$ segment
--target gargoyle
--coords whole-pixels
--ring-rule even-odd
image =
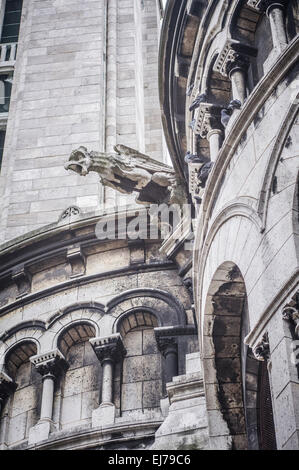
[[[186,192],[184,182],[178,179],[174,170],[169,166],[153,159],[152,158],[124,145],[117,145],[114,147],[115,153],[89,152],[86,148],[82,146],[72,152],[65,166],[67,170],[72,170],[80,175],[85,176],[91,171],[97,172],[100,176],[102,184],[110,187],[124,194],[139,193],[135,202],[143,204],[155,203],[160,204],[164,203],[169,204],[182,204],[186,202]]]

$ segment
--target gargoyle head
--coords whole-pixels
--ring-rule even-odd
[[[67,163],[65,165],[65,169],[68,170],[72,170],[82,176],[84,176],[88,174],[92,166],[92,160],[86,147],[80,146],[79,148],[73,151],[72,152]]]

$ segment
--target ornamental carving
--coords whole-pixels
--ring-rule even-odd
[[[67,363],[62,353],[57,349],[43,354],[30,357],[30,360],[34,365],[37,371],[43,376],[48,375],[52,375],[57,377],[64,371],[68,368]]]
[[[295,334],[299,339],[299,310],[298,306],[299,302],[299,292],[297,292],[297,293],[293,298],[290,303],[285,306],[282,311],[282,315],[284,320],[289,322],[293,325]]]
[[[112,361],[113,362],[117,362],[121,361],[126,354],[126,350],[123,344],[122,339],[120,333],[117,333],[110,336],[97,338],[91,338],[90,342],[101,364],[106,360]]]
[[[17,386],[17,385],[4,371],[0,371],[0,403],[8,398],[10,394],[14,392],[16,390]]]
[[[253,350],[254,355],[257,360],[262,361],[268,361],[270,358],[270,351],[268,335],[269,334],[265,333],[262,338],[262,339]]]
[[[246,71],[249,65],[249,56],[256,56],[257,52],[255,48],[248,46],[242,44],[236,41],[229,40],[219,54],[213,68],[215,72],[217,72],[226,77],[228,77],[234,69],[241,69]]]
[[[208,103],[201,103],[195,112],[195,118],[194,133],[199,136],[203,138],[207,138],[208,134],[211,130],[217,129],[222,130],[221,117],[221,107]]]
[[[98,173],[102,184],[112,188],[124,194],[138,193],[135,202],[142,204],[151,204],[149,203],[183,204],[186,200],[186,196],[185,183],[178,179],[174,170],[169,166],[153,159],[152,158],[124,145],[117,145],[114,147],[115,153],[108,153],[89,151],[82,146],[72,152],[65,166],[66,170],[71,170],[82,176],[86,176],[91,171]]]

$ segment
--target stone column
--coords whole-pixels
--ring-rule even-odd
[[[34,365],[37,370],[43,377],[42,399],[40,417],[38,422],[34,427],[30,429],[29,436],[29,445],[42,441],[48,438],[51,430],[55,429],[52,419],[54,394],[54,390],[55,380],[61,373],[67,369],[67,364],[63,355],[57,348],[55,350],[42,354],[30,357],[30,360]]]
[[[0,371],[0,417],[2,420],[2,431],[0,437],[0,450],[3,450],[7,448],[6,440],[8,427],[8,412],[3,416],[3,409],[6,401],[9,397],[16,389],[17,385],[4,371]]]
[[[246,80],[247,72],[249,65],[249,59],[245,56],[238,54],[233,51],[231,55],[226,64],[226,73],[229,77],[231,81],[232,89],[232,96],[233,100],[240,101],[241,105],[245,102],[246,98]]]
[[[223,137],[223,134],[222,130],[218,129],[212,129],[207,133],[207,138],[209,142],[210,148],[210,156],[212,163],[213,161],[214,163],[217,158],[221,145]]]
[[[92,416],[92,427],[101,427],[113,424],[115,420],[115,406],[113,402],[113,391],[114,369],[115,362],[121,362],[126,353],[126,351],[123,345],[121,334],[117,333],[110,336],[90,339],[90,342],[102,366],[102,378],[101,401],[100,407],[93,411]]]
[[[269,19],[270,23],[272,38],[274,48],[278,50],[282,51],[287,44],[287,36],[284,21],[284,5],[280,2],[271,1],[266,11],[266,13]]]
[[[169,337],[157,336],[157,342],[159,350],[165,359],[166,383],[170,383],[174,377],[178,375],[178,350],[177,341],[175,337]]]

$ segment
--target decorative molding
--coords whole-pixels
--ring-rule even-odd
[[[116,333],[109,336],[103,337],[93,338],[89,340],[89,341],[95,352],[101,364],[106,360],[116,362],[120,362],[126,354],[126,350],[123,344],[122,338],[120,333]]]
[[[265,333],[263,336],[261,341],[257,344],[253,350],[253,353],[256,359],[260,361],[268,361],[270,358],[270,349],[269,344],[268,333]]]
[[[81,215],[82,211],[81,210],[78,206],[69,206],[68,208],[63,211],[59,218],[59,221],[64,221],[67,219],[73,218]]]
[[[258,11],[264,12],[265,10],[268,14],[268,9],[271,7],[275,7],[275,6],[283,9],[285,8],[287,4],[287,0],[247,0],[247,5],[252,8]]]
[[[49,375],[53,375],[55,378],[68,368],[68,365],[62,353],[58,349],[54,349],[54,350],[44,353],[30,357],[30,360],[37,370],[42,376]]]

